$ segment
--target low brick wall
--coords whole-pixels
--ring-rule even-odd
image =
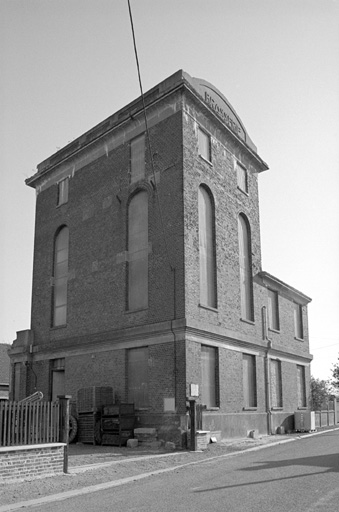
[[[6,483],[45,476],[51,476],[63,473],[64,463],[64,453],[65,443],[55,443],[51,444],[31,445],[7,447],[0,447],[0,483]]]

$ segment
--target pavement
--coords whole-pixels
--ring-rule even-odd
[[[223,457],[232,457],[249,450],[259,450],[274,445],[295,441],[325,432],[339,429],[335,427],[330,427],[310,433],[297,433],[281,435],[261,436],[253,439],[249,438],[235,439],[209,444],[206,450],[193,452],[189,451],[180,451],[168,452],[163,449],[140,446],[136,448],[105,446],[94,446],[86,444],[70,444],[69,449],[69,466],[67,474],[57,475],[26,480],[14,483],[0,484],[0,512],[7,512],[63,500],[72,497],[113,487],[159,474],[169,472],[185,466],[197,464],[202,461],[211,460]]]

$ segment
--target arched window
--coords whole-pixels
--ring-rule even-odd
[[[200,304],[214,308],[217,308],[216,277],[215,235],[214,204],[212,196],[204,186],[200,186],[198,194],[199,224],[199,248],[200,270]]]
[[[52,326],[58,326],[65,325],[67,317],[67,292],[68,270],[69,237],[69,229],[64,225],[58,232],[55,238],[54,249],[53,289],[52,306]]]
[[[251,242],[250,227],[247,218],[241,213],[238,218],[239,244],[239,254],[240,276],[241,306],[241,317],[247,320],[254,321],[253,300],[252,266],[251,251]]]
[[[146,191],[140,191],[131,199],[128,209],[128,309],[131,310],[146,308],[148,307],[148,195]]]

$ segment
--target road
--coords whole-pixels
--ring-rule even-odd
[[[244,452],[234,457],[221,457],[194,465],[184,466],[175,470],[128,483],[120,486],[37,507],[29,507],[34,512],[48,511],[87,512],[124,512],[128,511],[167,512],[179,511],[192,512],[208,511],[237,512],[323,512],[338,512],[339,505],[339,430],[321,434],[280,445],[272,446],[256,451]]]

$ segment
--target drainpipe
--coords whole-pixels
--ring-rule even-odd
[[[272,340],[268,336],[267,308],[263,305],[262,310],[263,339],[267,342],[267,346],[265,352],[265,387],[266,401],[267,423],[267,429],[268,435],[272,435],[272,418],[271,407],[270,384],[270,359],[269,352],[272,347]]]

